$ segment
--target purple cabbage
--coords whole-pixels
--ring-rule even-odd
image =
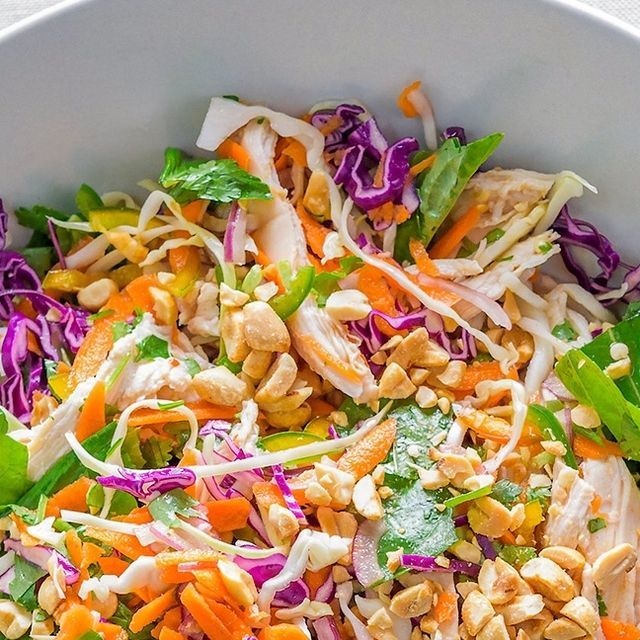
[[[257,559],[250,559],[237,556],[234,559],[235,563],[251,575],[258,589],[260,589],[266,581],[280,573],[285,565],[287,558],[282,554],[274,554],[267,558]],[[308,585],[300,578],[291,582],[287,587],[276,593],[272,604],[276,607],[293,607],[301,604],[304,599],[310,597],[310,593]]]
[[[452,126],[445,129],[442,134],[442,139],[445,140],[452,138],[457,138],[462,146],[467,144],[466,133],[463,127],[456,126]]]
[[[414,138],[403,138],[389,147],[384,156],[382,173],[381,186],[374,186],[372,177],[365,163],[366,148],[361,146],[355,146],[348,149],[343,158],[334,178],[337,184],[342,184],[349,195],[357,206],[366,211],[376,208],[386,203],[399,201],[402,197],[403,189],[409,175],[409,158],[420,147]]]
[[[66,262],[64,254],[61,248],[59,240],[57,234],[55,225],[50,217],[47,221],[48,230],[54,249],[58,258],[59,264],[62,269],[66,269]]]
[[[444,567],[436,563],[436,558],[432,556],[428,556],[409,554],[403,554],[401,557],[401,566],[412,569],[423,571],[450,573],[461,573],[473,577],[477,577],[480,570],[480,566],[474,563],[453,559],[447,559],[449,563],[448,567]]]
[[[388,142],[380,130],[374,118],[370,118],[359,126],[349,134],[348,141],[350,145],[357,146],[364,148],[366,153],[375,161],[379,162],[389,146]]]
[[[312,621],[312,625],[317,637],[317,640],[341,640],[342,636],[341,636],[335,621],[332,617],[326,616]]]
[[[283,469],[281,465],[275,465],[272,467],[273,473],[273,477],[282,494],[284,500],[288,508],[302,524],[306,524],[307,520],[286,479]]]
[[[485,557],[490,560],[495,560],[498,555],[492,542],[487,536],[480,534],[476,534],[476,539]]]
[[[330,153],[346,148],[348,136],[362,123],[360,116],[364,113],[364,109],[358,105],[342,104],[333,109],[325,109],[317,111],[311,116],[311,124],[315,127],[321,130],[334,118],[338,118],[341,122],[335,129],[325,136],[325,150]]]
[[[124,491],[141,500],[152,500],[160,495],[177,488],[186,488],[193,485],[196,480],[195,474],[191,469],[180,467],[168,467],[163,469],[147,470],[133,470],[122,468],[118,470],[119,475],[103,476],[97,478],[98,483],[105,487]]]

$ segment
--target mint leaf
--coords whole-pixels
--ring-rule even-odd
[[[503,133],[495,133],[462,146],[457,138],[449,138],[436,152],[436,159],[430,170],[426,174],[418,189],[421,204],[419,210],[406,222],[399,225],[395,243],[395,258],[400,261],[412,261],[408,248],[410,238],[416,238],[428,245],[449,214],[469,180],[496,149],[504,137]]]
[[[152,360],[156,358],[170,358],[169,345],[167,341],[154,335],[147,336],[137,344],[137,354],[135,358],[136,362],[148,360]]]
[[[9,592],[13,600],[24,606],[31,612],[38,607],[37,600],[35,596],[35,585],[38,580],[48,573],[39,567],[25,560],[20,556],[16,554],[14,567],[15,569],[15,575],[9,585]]]
[[[0,506],[15,502],[30,488],[32,484],[27,475],[28,457],[28,450],[25,445],[16,441],[8,435],[9,427],[9,420],[3,409],[0,413],[0,458],[3,462],[0,466]]]
[[[173,148],[168,148],[165,152],[165,166],[159,178],[160,184],[164,187],[170,189],[170,193],[180,201],[185,202],[199,198],[210,200],[221,203],[228,203],[240,199],[272,199],[270,188],[258,178],[240,168],[236,162],[228,159],[207,161],[203,159],[185,160],[180,150]]]
[[[175,528],[181,526],[181,521],[178,517],[179,514],[185,517],[195,517],[201,515],[193,508],[199,503],[192,498],[184,491],[180,489],[175,489],[166,493],[151,501],[148,506],[150,512],[154,519],[163,523],[169,527]]]

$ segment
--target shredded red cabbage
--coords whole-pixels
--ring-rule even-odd
[[[498,555],[492,542],[488,537],[481,534],[476,534],[476,539],[485,557],[490,560],[495,560]]]
[[[447,559],[449,564],[446,568],[436,563],[436,557],[410,554],[405,554],[401,556],[401,565],[405,567],[417,570],[424,571],[451,573],[461,573],[473,577],[477,577],[480,570],[480,565],[474,563],[453,559]]]
[[[116,489],[126,492],[141,500],[151,500],[167,492],[177,488],[186,488],[193,485],[196,479],[195,473],[190,469],[182,467],[168,467],[163,469],[145,470],[133,470],[122,468],[118,471],[119,475],[103,476],[97,478],[98,483],[105,487]]]
[[[379,162],[389,146],[386,139],[380,130],[374,118],[370,118],[350,133],[347,139],[350,145],[363,147],[366,153],[375,161]]]
[[[55,549],[40,545],[32,546],[25,546],[20,541],[9,538],[4,540],[4,548],[7,550],[13,550],[24,559],[36,565],[42,569],[49,571],[49,563],[51,556],[55,557],[56,562],[63,572],[65,577],[65,583],[69,585],[77,582],[80,576],[80,570],[75,567],[67,558]]]
[[[452,126],[445,129],[442,134],[442,139],[445,140],[452,138],[457,138],[462,146],[467,144],[466,133],[463,127],[456,126]]]
[[[286,505],[293,514],[301,523],[306,524],[307,520],[286,479],[281,465],[272,465],[273,477],[281,492]]]
[[[235,264],[244,264],[245,260],[245,252],[244,248],[246,232],[247,220],[246,212],[236,201],[231,207],[223,240],[224,254],[224,259],[228,262]]]
[[[47,221],[47,224],[52,243],[57,255],[60,267],[63,269],[66,269],[66,262],[65,257],[60,245],[55,226],[52,219],[50,217]]]
[[[348,144],[347,139],[350,133],[362,123],[360,116],[365,112],[363,108],[357,105],[342,104],[333,109],[325,109],[317,111],[311,115],[311,124],[315,127],[322,130],[333,120],[337,118],[340,124],[325,136],[325,150],[330,153],[345,148]]]

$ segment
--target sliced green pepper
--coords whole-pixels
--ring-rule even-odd
[[[565,463],[572,468],[577,469],[578,467],[577,462],[563,427],[553,413],[548,409],[540,405],[533,404],[528,407],[527,419],[535,425],[541,432],[546,439],[558,441],[564,445],[566,452],[564,459]]]
[[[271,299],[269,303],[279,317],[285,320],[291,316],[300,306],[309,294],[312,287],[315,275],[315,270],[313,266],[307,266],[300,269],[291,279],[286,292]]]
[[[260,445],[265,451],[273,452],[286,450],[318,442],[324,441],[324,438],[310,432],[300,432],[288,431],[272,434],[261,439]],[[321,456],[315,456],[294,461],[286,465],[295,466],[301,464],[307,464],[321,460]]]
[[[486,486],[455,496],[444,501],[444,506],[448,508],[452,508],[469,501],[488,496],[492,491],[492,486]]]

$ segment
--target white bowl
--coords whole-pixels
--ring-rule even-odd
[[[570,167],[600,188],[599,196],[587,196],[575,207],[609,233],[628,256],[638,255],[638,179],[640,83],[640,32],[574,2],[543,0],[402,0],[398,2],[367,0],[304,2],[297,0],[86,0],[68,3],[8,30],[0,38],[0,193],[9,205],[40,203],[70,207],[76,187],[84,181],[101,190],[132,188],[141,177],[157,177],[166,145],[192,148],[211,95],[234,94],[295,113],[326,97],[356,97],[366,102],[390,134],[420,133],[416,122],[405,120],[394,107],[400,88],[415,79],[423,80],[432,99],[440,127],[463,124],[473,137],[501,129],[507,136],[493,162],[553,172]]]

